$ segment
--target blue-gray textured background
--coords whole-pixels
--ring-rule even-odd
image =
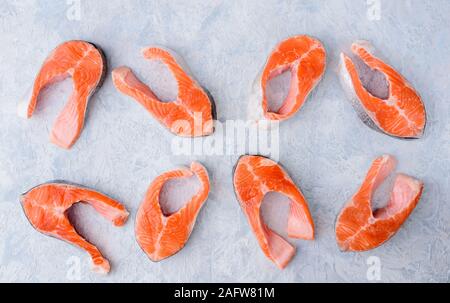
[[[286,282],[367,281],[367,261],[370,256],[378,257],[381,263],[381,282],[450,281],[450,189],[450,92],[450,0],[382,0],[379,21],[372,13],[378,1],[350,0],[271,1],[267,0],[156,1],[80,0],[80,20],[76,20],[77,1],[6,0],[0,3],[0,281],[75,281],[222,282]],[[191,157],[172,156],[170,146],[173,137],[153,120],[138,104],[116,92],[109,77],[89,105],[86,127],[75,147],[70,151],[64,151],[48,143],[49,131],[58,111],[64,103],[70,83],[57,86],[30,121],[22,120],[16,116],[16,106],[25,99],[42,62],[53,48],[65,40],[82,39],[96,43],[104,49],[111,67],[126,64],[151,78],[147,63],[141,58],[139,51],[144,45],[159,44],[172,48],[185,58],[197,78],[215,96],[220,120],[244,119],[250,87],[272,48],[282,39],[294,34],[307,34],[317,37],[324,43],[329,55],[327,74],[299,114],[281,126],[281,161],[301,187],[310,204],[317,228],[317,241],[292,241],[298,248],[297,255],[286,270],[280,271],[263,255],[235,199],[231,182],[232,168],[238,156],[195,157],[208,167],[212,180],[211,194],[186,248],[172,258],[157,264],[150,262],[135,243],[133,229],[135,212],[151,180],[160,173],[190,161]],[[428,112],[428,125],[425,138],[417,141],[401,141],[378,134],[360,123],[342,90],[335,72],[341,50],[348,51],[351,42],[358,39],[369,39],[382,53],[421,93]],[[425,181],[425,192],[418,207],[397,235],[384,246],[367,253],[340,253],[334,241],[334,221],[339,210],[357,189],[372,160],[384,152],[397,156],[402,171]],[[77,208],[80,231],[101,249],[112,264],[112,273],[105,277],[92,273],[85,253],[71,246],[35,232],[28,223],[18,202],[19,194],[35,185],[53,179],[65,179],[98,189],[124,202],[133,215],[124,229],[115,228],[88,207]],[[80,272],[74,275],[71,269],[77,261],[81,257]]]

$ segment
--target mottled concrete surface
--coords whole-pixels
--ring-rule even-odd
[[[450,2],[446,0],[382,0],[379,17],[376,11],[377,1],[350,0],[290,1],[238,1],[230,0],[198,1],[92,1],[82,0],[77,20],[77,1],[7,1],[0,3],[0,100],[0,277],[0,281],[43,281],[216,282],[232,281],[247,282],[366,282],[371,255],[380,259],[382,282],[445,282],[450,280],[450,188],[450,95],[449,91],[450,51]],[[156,122],[135,102],[117,93],[109,76],[103,87],[89,105],[86,127],[75,147],[70,151],[64,151],[48,143],[49,130],[70,89],[70,81],[59,85],[44,96],[45,100],[31,121],[22,120],[16,116],[16,105],[26,99],[35,75],[44,59],[54,47],[65,40],[82,39],[94,42],[103,48],[112,67],[126,64],[137,70],[147,80],[156,78],[140,55],[140,48],[153,44],[164,45],[176,50],[186,59],[197,78],[215,96],[220,120],[243,119],[251,85],[270,51],[278,41],[288,36],[303,33],[309,34],[322,40],[329,54],[328,70],[323,80],[299,114],[281,126],[280,160],[301,187],[310,204],[317,228],[317,241],[292,241],[298,248],[297,256],[285,271],[278,270],[262,254],[234,196],[231,180],[232,168],[238,156],[174,156],[170,147],[173,137]],[[421,93],[427,108],[429,120],[425,138],[415,141],[401,141],[376,133],[360,123],[341,88],[336,74],[339,52],[348,49],[351,42],[357,39],[368,39],[381,50],[384,57],[407,77]],[[397,235],[384,246],[366,253],[340,253],[334,239],[334,223],[337,213],[358,187],[372,160],[383,152],[398,156],[401,171],[425,180],[425,192],[418,207]],[[135,213],[149,183],[156,175],[182,164],[188,164],[194,158],[208,166],[212,180],[212,189],[209,201],[201,213],[189,243],[179,254],[161,263],[151,263],[135,243],[133,229]],[[77,225],[81,233],[98,246],[111,261],[113,270],[106,278],[92,273],[85,253],[71,246],[35,232],[27,221],[18,202],[19,195],[31,187],[52,179],[65,179],[98,189],[122,201],[133,214],[125,228],[115,228],[88,207],[76,207]]]

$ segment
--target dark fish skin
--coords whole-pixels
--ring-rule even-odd
[[[138,246],[140,249],[150,261],[156,264],[159,263],[161,263],[166,260],[169,259],[174,256],[180,253],[186,245],[188,245],[189,240],[181,247],[182,248],[175,253],[169,257],[165,259],[157,261],[151,259],[144,250],[138,243]],[[134,228],[136,231],[136,225],[137,221],[136,218],[137,214],[136,212],[135,220],[135,224]],[[193,233],[195,229],[191,232]],[[136,243],[137,241],[135,237]],[[206,165],[205,168],[207,169]],[[209,174],[208,175],[209,177]]]
[[[90,93],[87,97],[86,109],[88,105],[89,106],[91,99],[100,89],[103,85],[107,75],[108,66],[108,62],[105,53],[102,48],[95,44],[91,42],[83,40],[70,40],[63,43],[79,42],[82,43],[87,44],[95,48],[98,52],[99,53],[102,60],[102,72],[99,80],[95,87]],[[83,126],[85,126],[88,122],[89,115],[85,113]],[[83,127],[81,128],[79,136],[81,136],[81,132],[83,131]],[[77,138],[73,144],[75,144],[78,139],[80,138]],[[46,65],[44,63],[42,66]],[[56,50],[59,46],[55,49]]]
[[[33,190],[46,185],[50,185],[54,184],[56,185],[60,185],[64,186],[65,185],[73,187],[77,187],[83,189],[89,190],[100,193],[100,194],[105,195],[98,191],[88,187],[72,182],[63,180],[52,180],[35,186],[30,189],[21,195],[21,197],[26,195]]]
[[[401,140],[410,141],[414,141],[422,138],[420,137],[400,137],[394,136],[385,132],[376,125],[373,121],[368,115],[363,107],[358,100],[354,99],[353,99],[349,102],[351,102],[352,106],[358,117],[364,124],[373,130],[379,133],[389,136],[389,137]],[[426,127],[427,123],[425,123],[424,132],[425,132]]]
[[[201,85],[191,71],[190,66],[186,62],[183,57],[181,57],[178,53],[171,49],[163,46],[158,45],[154,45],[150,47],[156,47],[164,50],[171,54],[177,63],[183,70],[186,74],[190,76],[199,86],[207,96],[211,104],[211,111],[213,123],[217,120],[217,108],[215,100],[211,93],[205,86]],[[212,133],[203,135],[198,137],[202,138],[210,136],[214,134],[215,130],[214,125],[213,126]],[[174,136],[178,136],[172,132],[166,125],[161,125],[166,129]],[[187,138],[195,138],[193,137],[184,137]]]
[[[102,75],[96,88],[92,95],[100,89],[103,85],[106,78],[107,73],[108,69],[108,62],[105,53],[102,48],[95,44],[90,42],[86,42],[92,45],[93,47],[97,49],[101,56],[102,57],[103,65]]]
[[[68,181],[60,180],[52,180],[33,187],[26,192],[21,195],[20,198],[20,202],[24,215],[25,213],[22,198],[30,192],[40,187],[53,184],[62,186],[67,185],[67,186],[76,187],[89,190],[94,191],[106,196],[106,195],[90,188],[79,184]],[[67,241],[63,239],[57,238],[56,236],[43,233],[37,229],[26,215],[25,216],[25,217],[32,227],[39,233],[46,236],[66,243],[71,245],[73,247],[79,248],[78,246],[73,243]],[[81,236],[81,234],[78,231],[74,225],[73,227],[77,233]],[[65,212],[67,216],[67,213],[69,209]],[[87,240],[84,236],[81,237],[85,238]],[[112,261],[107,260],[110,262]]]
[[[349,87],[350,83],[345,82],[343,73],[349,73],[345,68],[341,57],[341,70],[340,72],[341,84],[344,88],[347,94],[347,96],[350,92],[348,91],[351,90],[351,94],[348,98],[351,104],[359,119],[367,126],[371,129],[377,132],[399,140],[411,141],[421,139],[426,132],[428,116],[426,112],[426,108],[424,108],[425,112],[425,122],[423,131],[421,137],[398,137],[387,133],[376,125],[372,119],[371,119],[362,105],[354,90],[353,86]],[[353,62],[356,65],[354,58],[353,60],[354,55],[350,55],[349,57]],[[389,86],[389,83],[386,84]]]
[[[202,86],[201,87],[208,97],[209,101],[210,99],[211,106],[211,110],[213,122],[217,120],[217,113],[216,109],[217,109],[214,97],[212,95],[209,90]],[[215,128],[214,126],[211,134],[206,134],[200,137],[200,138],[204,137],[202,138],[208,137],[214,134],[215,130]],[[165,126],[164,126],[172,135],[176,137],[178,135],[172,134],[174,133],[170,131],[170,129]]]
[[[103,85],[107,75],[108,67],[108,62],[105,53],[102,48],[95,44],[90,42],[84,41],[87,43],[91,45],[100,53],[102,60],[103,65],[102,74],[98,83],[96,87],[89,96],[88,98],[89,102],[92,96],[93,97],[100,89]],[[85,123],[89,122],[88,121],[88,115],[86,115],[85,119],[86,119]],[[89,103],[88,101],[87,105],[88,107]]]
[[[238,197],[237,195],[237,191],[235,187],[234,181],[234,177],[236,172],[237,166],[242,158],[248,156],[252,156],[264,158],[275,162],[276,163],[283,169],[290,178],[292,178],[291,175],[287,169],[279,162],[275,161],[270,158],[266,156],[257,155],[253,154],[243,154],[245,155],[241,155],[233,167],[232,172],[232,179],[233,187],[236,199],[240,202],[241,202]]]
[[[175,60],[182,68],[186,74],[188,74],[200,87],[206,94],[211,104],[211,112],[213,121],[216,121],[218,117],[217,114],[217,108],[216,104],[215,99],[211,93],[205,86],[201,85],[193,74],[190,67],[181,55],[180,55],[175,51],[169,48],[163,46],[155,45],[154,46],[162,49],[168,52],[173,56]],[[213,126],[213,130],[211,134],[209,134],[201,136],[202,137],[207,137],[213,135],[215,131],[215,129]],[[167,127],[164,128],[168,129]]]
[[[108,62],[105,53],[102,48],[95,44],[91,42],[82,40],[70,40],[72,41],[68,41],[65,43],[75,42],[79,42],[86,43],[92,46],[100,53],[102,60],[102,74],[98,83],[96,87],[93,91],[89,96],[88,99],[92,96],[101,88],[105,81],[108,69]]]
[[[207,95],[211,103],[212,110],[212,114],[213,120],[217,120],[217,110],[216,103],[214,98],[210,92],[209,90],[202,86],[202,88]]]

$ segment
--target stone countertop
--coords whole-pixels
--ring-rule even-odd
[[[236,1],[232,0],[188,1],[101,0],[97,1],[20,1],[6,0],[0,7],[0,42],[2,46],[0,70],[0,143],[0,281],[54,282],[367,282],[379,278],[383,282],[448,282],[450,278],[450,177],[450,80],[450,1],[386,0]],[[173,149],[174,137],[149,116],[137,103],[118,93],[113,86],[109,72],[105,84],[90,102],[84,133],[71,151],[64,151],[48,143],[49,131],[70,90],[70,81],[63,82],[44,95],[47,100],[40,105],[35,116],[28,121],[17,118],[16,106],[26,99],[40,65],[54,47],[66,40],[83,39],[99,45],[105,51],[110,68],[125,65],[132,67],[149,83],[159,79],[140,55],[140,48],[154,44],[163,45],[175,50],[184,58],[199,81],[215,97],[220,121],[244,119],[252,84],[272,48],[282,39],[295,34],[308,34],[322,40],[328,52],[328,68],[323,80],[297,115],[281,125],[279,158],[308,199],[317,229],[316,242],[291,241],[298,249],[296,257],[284,271],[278,270],[262,253],[235,198],[232,185],[232,168],[240,155],[175,155]],[[428,123],[425,138],[414,141],[401,141],[374,132],[359,121],[340,86],[336,72],[341,51],[349,51],[350,43],[359,39],[369,39],[381,52],[421,93],[428,112]],[[387,152],[399,158],[399,170],[425,181],[425,192],[417,208],[395,237],[381,247],[366,253],[341,253],[334,240],[334,222],[339,210],[358,188],[374,158]],[[190,241],[182,251],[164,262],[151,263],[134,240],[134,216],[148,186],[155,176],[181,165],[187,165],[194,159],[203,162],[211,174],[212,184],[210,198],[200,215]],[[21,193],[38,184],[55,179],[64,179],[98,189],[123,202],[131,212],[130,222],[123,228],[115,228],[87,206],[76,207],[74,211],[80,233],[97,245],[113,265],[109,276],[99,276],[90,271],[89,259],[83,251],[34,231],[25,217],[18,201]],[[162,86],[157,89],[160,95],[171,95],[173,91]],[[378,265],[380,276],[373,275],[372,267]]]

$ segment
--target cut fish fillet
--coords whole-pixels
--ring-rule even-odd
[[[373,249],[381,245],[390,239],[400,228],[410,215],[418,203],[422,194],[424,186],[422,182],[408,176],[401,174],[397,175],[395,180],[390,199],[386,207],[372,211],[372,200],[375,191],[392,172],[395,168],[396,164],[396,160],[391,156],[385,155],[375,160],[372,165],[362,185],[359,190],[347,204],[338,216],[336,226],[336,237],[339,247],[344,251],[364,251]]]
[[[137,214],[135,230],[137,242],[151,260],[156,262],[167,258],[175,254],[183,248],[187,242],[194,227],[198,215],[202,207],[208,198],[210,187],[208,172],[201,164],[194,162],[189,169],[185,168],[168,172],[156,178],[150,186]],[[160,203],[160,197],[161,191],[165,183],[173,179],[193,177],[192,176],[196,175],[201,184],[199,191],[188,201],[186,205],[179,210],[169,215],[164,215]]]
[[[296,114],[301,108],[311,92],[321,80],[326,68],[326,52],[321,42],[308,36],[301,35],[289,38],[281,42],[272,52],[266,64],[262,73],[258,78],[254,85],[253,92],[249,106],[249,116],[252,120],[261,121],[259,120],[280,121],[287,120]],[[291,74],[291,80],[289,92],[280,109],[276,112],[270,112],[266,90],[270,80],[289,70]]]
[[[26,117],[31,118],[35,110],[40,92],[47,86],[64,79],[68,77],[72,77],[73,83],[73,92],[64,108],[58,117],[51,132],[50,141],[62,148],[68,149],[72,147],[81,134],[84,124],[87,107],[89,100],[96,90],[102,85],[106,69],[106,60],[102,51],[97,47],[90,43],[82,41],[70,41],[64,43],[56,48],[45,61],[35,81],[31,97],[26,110]]]
[[[156,119],[176,135],[184,137],[198,137],[210,135],[214,132],[215,107],[214,101],[209,92],[200,86],[182,67],[183,61],[172,51],[158,47],[150,47],[143,50],[143,54],[146,59],[153,60],[161,60],[169,69],[175,78],[178,85],[178,94],[177,99],[172,102],[162,102],[153,92],[150,88],[139,80],[128,67],[120,67],[114,70],[112,74],[115,87],[122,93],[133,98],[138,102]]]
[[[38,231],[46,235],[60,239],[84,249],[91,256],[93,264],[93,270],[98,273],[107,274],[110,270],[110,265],[107,259],[104,258],[99,250],[92,244],[79,235],[69,220],[67,213],[68,209],[78,202],[86,203],[90,205],[105,218],[113,222],[114,226],[121,226],[125,224],[129,214],[123,205],[116,201],[96,191],[80,186],[58,181],[54,181],[35,187],[21,196],[21,203],[26,216],[34,228]]]
[[[275,162],[267,158],[259,156],[242,156],[238,162],[235,169],[233,183],[238,200],[246,216],[264,254],[277,265],[281,269],[285,268],[295,254],[296,249],[279,235],[269,228],[264,222],[260,213],[263,200],[265,195],[271,192],[281,193],[290,199],[290,211],[288,221],[288,237],[309,240],[314,240],[314,223],[306,200],[301,192],[281,166]]]
[[[341,80],[344,88],[349,95],[353,106],[361,120],[371,128],[382,133],[395,137],[409,139],[416,139],[422,137],[426,126],[426,112],[425,107],[420,96],[410,83],[399,73],[393,68],[374,56],[374,50],[368,41],[360,41],[352,44],[352,52],[366,64],[371,69],[383,74],[386,78],[388,88],[388,97],[384,99],[367,89],[361,80],[364,75],[358,70],[357,66],[353,60],[345,54],[341,54],[341,61],[340,70]]]

